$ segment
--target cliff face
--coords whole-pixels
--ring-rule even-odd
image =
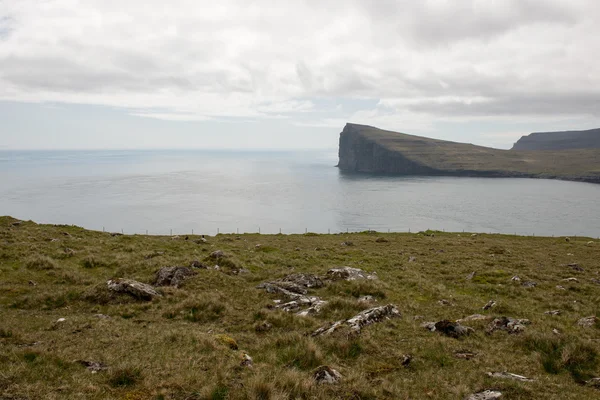
[[[577,131],[549,132],[540,132],[534,133],[522,137],[513,145],[512,150],[554,150],[577,149],[581,149],[600,148],[600,129],[591,129],[593,130]]]
[[[418,175],[439,174],[438,170],[423,165],[409,159],[402,154],[391,150],[364,135],[361,130],[364,126],[352,124],[347,124],[340,136],[339,149],[339,162],[338,166],[341,170],[357,172],[386,173],[413,175]]]
[[[574,149],[555,151],[524,151],[502,150],[468,144],[445,141],[388,131],[365,125],[347,124],[340,135],[339,148],[339,167],[341,171],[403,175],[438,176],[503,177],[538,178],[559,179],[600,183],[600,148]]]

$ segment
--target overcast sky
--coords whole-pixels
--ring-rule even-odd
[[[507,148],[522,135],[535,131],[600,128],[600,0],[355,0],[255,1],[241,0],[0,0],[0,149],[33,148],[336,148],[339,133],[347,121],[426,136]]]

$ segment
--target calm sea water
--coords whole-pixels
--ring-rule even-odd
[[[381,231],[415,231],[428,229],[545,235],[571,235],[600,236],[600,185],[549,180],[430,177],[396,177],[343,174],[336,167],[337,151],[267,152],[220,151],[162,151],[108,151],[0,152],[0,215],[9,215],[42,223],[73,224],[92,229],[130,233],[173,234],[191,233],[242,232],[285,233],[357,231],[371,229]]]

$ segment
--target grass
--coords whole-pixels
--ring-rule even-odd
[[[0,216],[0,398],[89,399],[405,399],[460,399],[483,389],[498,389],[509,399],[596,399],[600,392],[581,383],[600,374],[600,326],[582,327],[576,323],[580,318],[600,314],[600,286],[590,280],[600,273],[600,242],[587,238],[554,238],[435,232],[412,234],[361,233],[326,235],[221,235],[207,238],[207,243],[193,242],[198,237],[116,236],[69,226],[39,225],[29,221],[12,227],[13,219]],[[298,272],[324,275],[329,268],[350,266],[377,273],[378,281],[331,282],[308,292],[327,301],[319,314],[303,317],[272,308],[278,296],[255,288],[260,283]],[[163,296],[147,302],[109,292],[106,288],[107,279],[124,277],[150,283],[160,266],[189,265],[192,260],[205,260],[218,249],[227,256],[209,265],[220,264],[221,270],[200,269],[179,288],[161,287]],[[465,321],[476,333],[456,340],[420,328],[421,322],[461,318],[472,314],[526,318],[532,321],[520,335],[499,331],[486,335],[487,321]],[[348,318],[371,306],[395,303],[403,317],[364,327],[360,335],[350,335],[343,329],[330,336],[310,337],[311,332],[331,321]],[[322,364],[337,369],[344,377],[339,385],[316,385],[311,372]],[[492,379],[485,373],[506,371],[532,378],[532,383]],[[76,360],[96,361],[109,367],[93,374]],[[253,367],[241,366],[243,353],[253,357]],[[475,352],[473,359],[457,358],[456,352]],[[498,304],[489,310],[481,310],[490,299]],[[522,286],[524,280],[538,283],[533,289]],[[401,364],[406,354],[413,356],[409,366]],[[560,309],[561,315],[545,315],[544,311]],[[566,267],[578,262],[583,272]],[[364,296],[373,296],[371,303],[359,300]],[[510,281],[517,274],[522,282]],[[574,276],[579,282],[563,281]],[[475,270],[472,280],[465,278]]]

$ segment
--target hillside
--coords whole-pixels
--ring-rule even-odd
[[[384,130],[369,126],[353,124],[347,124],[340,136],[338,167],[343,171],[397,174],[402,175],[423,175],[549,178],[600,183],[600,149],[578,149],[555,151],[521,151],[496,149],[462,143],[439,140]]]
[[[522,137],[513,145],[512,150],[555,150],[578,149],[587,149],[600,148],[600,129],[591,129],[593,130],[575,131],[551,132],[540,132],[534,133]]]
[[[600,324],[595,316],[600,312],[600,242],[587,238],[551,238],[433,232],[413,234],[365,233],[285,235],[149,236],[102,233],[71,226],[41,225],[0,216],[0,399],[126,399],[130,400],[241,399],[480,399],[484,398],[582,400],[599,398],[600,384]],[[485,391],[492,397],[470,396]]]

